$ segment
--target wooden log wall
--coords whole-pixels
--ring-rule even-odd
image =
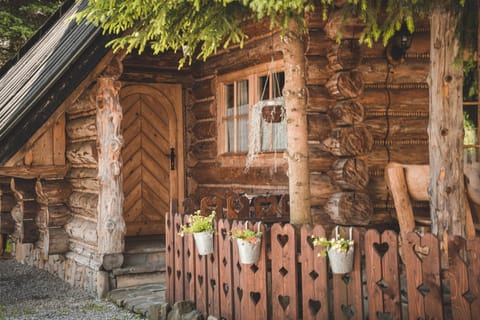
[[[97,136],[96,113],[96,107],[95,103],[97,87],[95,82],[82,93],[82,94],[67,110],[66,134],[67,138],[67,159],[71,167],[66,178],[72,186],[72,191],[68,198],[68,206],[71,211],[72,217],[65,225],[65,229],[69,237],[69,251],[67,256],[78,263],[87,265],[94,269],[99,269],[101,265],[101,260],[97,252],[97,237],[96,228],[99,185],[97,177],[98,157],[96,143]]]
[[[352,21],[346,25],[343,33],[344,39],[339,43],[335,41],[336,32],[340,25],[335,17],[326,23],[322,21],[321,13],[312,13],[308,18],[309,33],[306,42],[306,64],[308,120],[312,125],[309,129],[310,165],[311,177],[327,176],[328,182],[336,188],[328,188],[326,183],[313,185],[312,192],[322,201],[314,201],[312,207],[313,220],[327,225],[331,223],[348,224],[380,224],[393,222],[394,206],[384,181],[384,167],[391,161],[415,164],[428,164],[428,139],[427,135],[428,113],[428,87],[426,81],[429,68],[429,28],[422,27],[418,30],[403,62],[395,65],[388,64],[385,54],[385,48],[379,43],[370,48],[358,44],[359,21]],[[413,204],[419,212],[425,209],[426,203]]]
[[[246,160],[246,154],[239,155],[224,162],[218,154],[217,112],[219,107],[217,103],[217,76],[226,74],[271,61],[272,57],[279,58],[280,38],[278,34],[271,35],[268,25],[260,24],[247,30],[250,35],[250,39],[241,51],[238,47],[222,51],[205,62],[198,62],[192,66],[193,83],[186,96],[186,141],[187,147],[186,164],[188,196],[195,199],[198,204],[202,197],[215,195],[225,198],[229,195],[237,193],[260,194],[267,192],[279,194],[288,192],[288,182],[286,162],[282,158],[281,154],[276,155],[278,159],[276,168],[270,163],[249,168],[248,172],[244,171]]]

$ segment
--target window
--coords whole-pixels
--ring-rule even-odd
[[[466,163],[479,162],[480,154],[479,156],[478,148],[480,127],[480,119],[479,114],[480,108],[478,90],[478,78],[477,63],[466,63],[464,66],[464,83],[463,90],[464,104],[463,108],[464,114],[464,130],[465,134],[464,139],[464,160]]]
[[[219,76],[218,80],[219,136],[219,153],[227,156],[231,156],[248,153],[252,132],[256,129],[252,127],[252,118],[253,106],[259,101],[281,97],[285,81],[285,76],[282,70],[283,66],[280,62],[272,62],[230,74]],[[272,153],[287,148],[286,125],[285,120],[275,123],[270,123],[262,119],[258,131],[261,135],[257,149],[264,153]]]

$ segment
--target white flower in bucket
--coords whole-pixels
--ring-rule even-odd
[[[239,257],[240,263],[245,264],[250,264],[254,263],[258,261],[260,256],[261,243],[261,239],[262,233],[260,230],[260,222],[257,226],[257,231],[250,230],[248,227],[248,221],[246,221],[244,229],[232,229],[231,234],[231,238],[237,240],[237,244],[239,252]]]
[[[339,238],[339,229],[338,225],[335,229],[335,238],[328,240],[324,237],[318,237],[312,236],[314,246],[322,246],[323,248],[322,252],[318,255],[322,256],[326,256],[328,254],[330,265],[333,273],[338,274],[342,274],[346,273],[351,272],[353,268],[354,248],[354,242],[352,238],[352,227],[349,228],[349,239]]]

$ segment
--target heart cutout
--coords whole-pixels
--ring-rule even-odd
[[[229,291],[229,285],[226,283],[224,283],[223,286],[223,291],[225,295],[227,295]]]
[[[223,240],[225,240],[227,236],[228,233],[226,229],[224,228],[222,228],[220,232],[221,235]]]
[[[191,272],[187,272],[186,274],[186,278],[189,283],[190,283],[190,282],[192,278],[192,273]]]
[[[278,298],[278,300],[283,310],[284,312],[290,303],[290,297],[288,296],[279,295]]]
[[[377,312],[376,315],[378,320],[392,320],[393,318],[392,314],[388,312],[382,313],[384,312]]]
[[[167,272],[170,277],[172,273],[172,269],[169,265],[167,268]]]
[[[414,244],[413,249],[416,255],[419,259],[423,261],[423,259],[427,257],[429,255],[430,251],[429,247],[425,246],[415,245]]]
[[[182,278],[181,277],[181,271],[178,271],[176,272],[177,278],[178,279]]]
[[[314,240],[312,236],[307,236],[306,239],[307,244],[310,246],[311,250],[314,250],[313,240]]]
[[[343,313],[348,319],[352,318],[355,314],[355,310],[354,306],[350,305],[346,305],[342,304],[341,307],[341,309]]]
[[[289,238],[288,235],[282,234],[284,235],[279,234],[278,236],[277,234],[277,240],[281,246],[283,248],[286,244],[287,243]]]
[[[216,281],[214,279],[210,279],[210,285],[212,289],[215,289],[216,285]]]
[[[380,243],[375,242],[374,244],[373,242],[373,246],[378,255],[382,258],[384,258],[383,257],[387,251],[388,251],[389,247],[388,243],[384,242]]]
[[[197,277],[199,285],[202,286],[203,284],[203,276],[202,275],[198,275]]]
[[[250,297],[254,304],[257,305],[261,297],[261,296],[260,292],[250,292]]]
[[[243,290],[239,287],[237,287],[237,294],[239,298],[240,302],[242,300],[243,296]]]
[[[320,301],[316,300],[309,299],[308,302],[308,306],[311,312],[311,315],[314,316],[318,313],[321,308],[321,304]]]

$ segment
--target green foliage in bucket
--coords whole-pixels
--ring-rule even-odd
[[[206,216],[201,215],[201,211],[197,210],[195,213],[187,218],[187,223],[181,226],[181,230],[178,234],[183,237],[186,234],[205,232],[214,233],[213,225],[213,221],[216,215],[216,211],[212,211],[210,215]]]

